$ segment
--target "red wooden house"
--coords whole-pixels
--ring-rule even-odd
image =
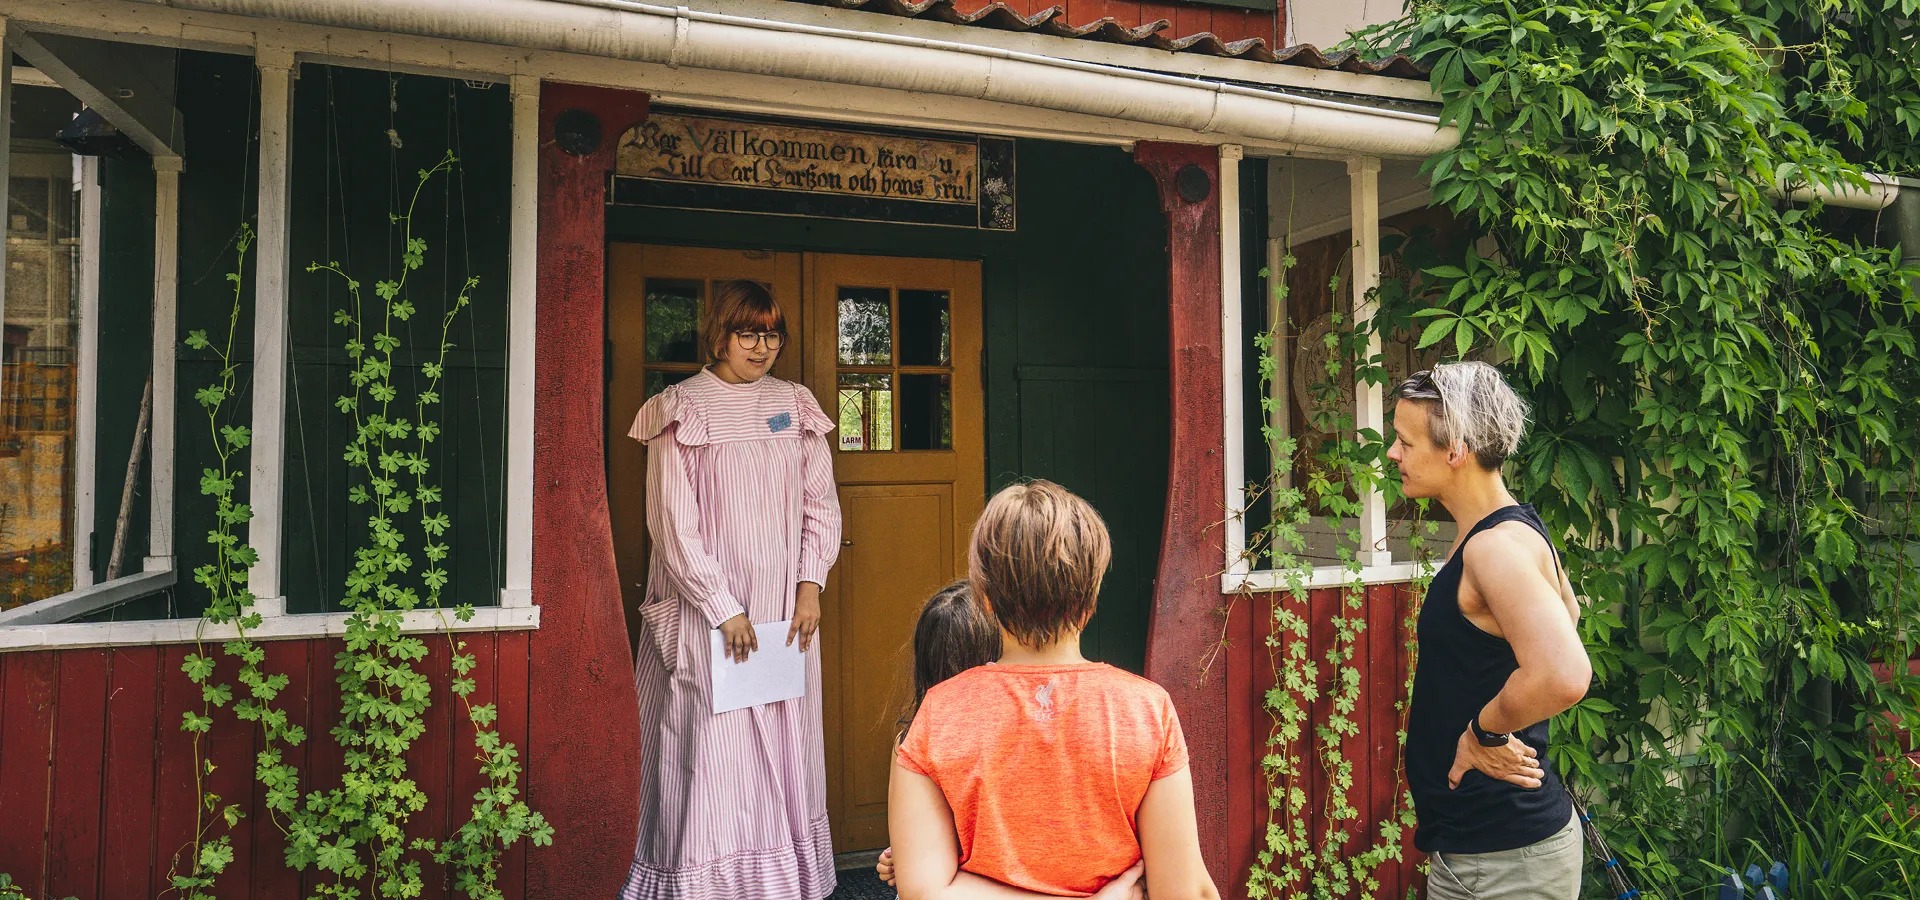
[[[1329,321],[1380,279],[1382,235],[1434,223],[1417,165],[1449,144],[1421,73],[1404,58],[1377,64],[1315,49],[1365,22],[1344,4],[1255,0],[982,4],[974,0],[712,0],[687,8],[608,0],[9,0],[0,6],[11,63],[0,94],[13,111],[5,274],[6,390],[30,372],[66,394],[0,397],[0,667],[0,868],[35,897],[161,897],[196,829],[195,749],[179,722],[202,703],[181,662],[233,633],[200,620],[212,509],[196,478],[216,449],[195,395],[222,365],[182,339],[238,320],[239,410],[254,430],[243,477],[267,671],[290,678],[278,703],[313,736],[291,759],[318,786],[336,781],[341,585],[362,535],[339,450],[350,435],[332,406],[348,368],[330,318],[343,295],[307,264],[336,261],[370,283],[395,259],[389,221],[413,175],[451,149],[461,160],[415,211],[429,245],[420,290],[442,304],[468,276],[480,280],[447,360],[445,435],[434,459],[453,526],[448,601],[476,607],[454,630],[478,656],[476,701],[497,704],[501,736],[519,749],[525,798],[556,827],[552,847],[511,850],[501,877],[509,898],[608,897],[621,884],[632,849],[638,776],[632,621],[645,569],[639,447],[623,436],[641,401],[696,369],[694,316],[713,280],[746,277],[769,283],[797,326],[778,375],[808,385],[840,422],[836,468],[849,529],[827,593],[828,763],[837,849],[868,852],[884,843],[886,728],[903,696],[906,642],[920,599],[961,570],[968,524],[989,491],[1016,477],[1054,478],[1091,499],[1114,529],[1116,556],[1087,650],[1157,680],[1175,696],[1192,753],[1204,849],[1222,893],[1241,896],[1268,826],[1269,638],[1286,578],[1246,546],[1268,512],[1248,485],[1272,470],[1262,426],[1312,442],[1310,380]],[[1310,636],[1318,657],[1333,639],[1343,584],[1364,583],[1359,732],[1347,741],[1364,841],[1401,800],[1396,703],[1405,692],[1412,523],[1374,494],[1352,521],[1364,547],[1357,574],[1336,566],[1329,535],[1310,535]],[[252,810],[231,832],[236,861],[217,882],[218,897],[303,897],[315,875],[289,869],[251,770],[258,734],[222,711],[207,743],[207,789]],[[408,758],[431,803],[416,826],[444,836],[482,781],[449,688],[449,645],[432,640],[429,727]],[[1254,335],[1282,322],[1273,382],[1258,378]],[[1350,401],[1360,427],[1381,427],[1382,390],[1361,384]],[[1383,895],[1398,897],[1419,878],[1407,857],[1383,874]],[[1289,247],[1299,261],[1284,299],[1266,277]],[[244,222],[259,234],[235,284],[233,235]],[[1420,363],[1406,348],[1384,347],[1393,366]],[[431,865],[426,896],[454,893]],[[437,633],[438,618],[415,612],[408,628]],[[1309,772],[1319,810],[1327,779]]]

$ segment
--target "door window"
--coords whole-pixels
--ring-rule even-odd
[[[837,390],[840,451],[847,452],[885,452],[899,450],[952,450],[952,365],[950,299],[947,291],[841,286],[837,298]]]

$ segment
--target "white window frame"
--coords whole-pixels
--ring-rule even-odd
[[[1247,508],[1244,395],[1249,375],[1242,349],[1243,333],[1239,215],[1241,201],[1235,151],[1230,158],[1223,147],[1221,166],[1222,351],[1225,478],[1224,509],[1228,511],[1221,590],[1225,593],[1286,591],[1300,573],[1269,568],[1255,570],[1248,556],[1245,512]],[[1377,305],[1365,299],[1379,283],[1381,204],[1379,178],[1381,159],[1373,157],[1348,157],[1349,216],[1332,222],[1329,234],[1351,229],[1355,243],[1349,299],[1356,323],[1371,319]],[[1362,497],[1361,516],[1341,522],[1343,526],[1358,525],[1365,550],[1357,554],[1358,572],[1345,565],[1314,566],[1301,585],[1308,588],[1329,588],[1360,584],[1409,583],[1431,572],[1430,563],[1393,559],[1388,544],[1387,502],[1383,492],[1375,488]],[[1356,380],[1355,427],[1384,434],[1384,387]],[[1284,241],[1269,240],[1266,261],[1269,273],[1280,273]],[[1419,198],[1395,198],[1396,213],[1424,203],[1424,193]],[[1378,334],[1370,336],[1369,357],[1381,351]]]
[[[260,640],[337,637],[345,633],[347,613],[289,614],[281,584],[288,379],[288,204],[292,84],[302,55],[285,46],[252,47],[260,77],[261,118],[254,383],[248,479],[253,516],[247,538],[260,557],[249,575],[261,623],[246,634]],[[76,589],[0,613],[0,651],[165,644],[224,640],[239,635],[235,625],[214,625],[201,618],[89,623],[48,622],[156,592],[178,582],[173,554],[173,486],[176,474],[172,424],[175,363],[179,157],[156,157],[154,399],[151,438],[150,551],[140,572],[95,585],[87,564],[87,530],[76,525]],[[505,579],[498,606],[475,608],[471,619],[462,623],[445,610],[413,610],[404,615],[402,629],[408,632],[525,630],[538,628],[541,610],[532,603],[532,437],[534,382],[539,78],[524,76],[485,78],[511,83],[512,129],[507,446]],[[99,241],[98,161],[84,160],[83,247],[76,454],[76,508],[91,520],[92,496]],[[10,72],[0,75],[0,103],[10,96]],[[379,66],[374,62],[314,56],[327,62]],[[4,199],[5,151],[0,147],[0,199]]]

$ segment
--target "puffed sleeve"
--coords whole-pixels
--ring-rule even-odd
[[[693,460],[688,448],[705,443],[706,429],[691,406],[682,402],[675,391],[669,390],[648,401],[637,417],[630,435],[648,445],[648,467],[646,487],[646,519],[654,553],[671,583],[670,595],[693,604],[712,627],[745,612],[744,605],[729,591],[722,568],[705,547],[699,531],[699,511],[692,485],[691,470]]]
[[[840,545],[842,523],[833,468],[833,455],[828,436],[835,430],[834,424],[821,409],[811,392],[801,385],[794,385],[803,444],[803,520],[799,571],[795,580],[815,583],[824,588],[827,574],[836,561]]]

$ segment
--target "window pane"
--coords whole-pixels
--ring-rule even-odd
[[[945,366],[951,364],[949,307],[949,293],[942,291],[901,289],[899,293],[900,345],[901,364],[912,366]]]
[[[649,399],[672,385],[677,384],[694,376],[698,372],[686,371],[674,371],[650,370],[646,372],[645,387],[645,398]]]
[[[9,201],[8,236],[10,240],[48,240],[49,180],[43,177],[16,177],[9,179]]]
[[[672,279],[647,279],[644,318],[647,362],[675,362],[699,364],[705,361],[699,345],[698,330],[702,310],[701,283],[697,281]]]
[[[841,451],[887,451],[893,449],[893,403],[892,376],[881,374],[841,373],[839,377],[839,430]]]
[[[900,402],[900,442],[903,450],[948,450],[952,448],[951,376],[943,374],[902,374],[901,379]]]
[[[856,288],[840,287],[839,292],[838,321],[839,364],[851,366],[883,366],[892,364],[891,327],[891,313],[889,291],[884,288]]]
[[[20,177],[10,179],[4,345],[4,362],[0,364],[0,610],[60,594],[72,588],[73,542],[72,502],[75,386],[72,355],[75,295],[69,272],[74,247],[52,244],[49,233],[49,202],[61,205],[62,216],[70,216],[74,199],[64,179]]]

